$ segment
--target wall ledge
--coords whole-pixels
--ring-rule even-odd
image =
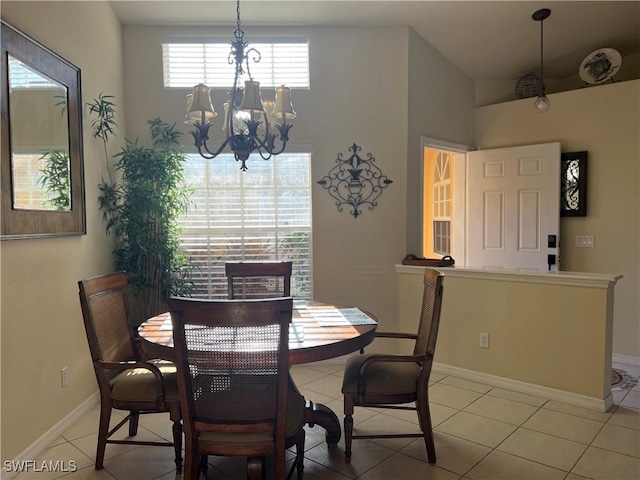
[[[599,273],[569,272],[562,271],[558,272],[526,272],[506,269],[498,270],[490,270],[455,267],[438,267],[446,276],[457,278],[467,278],[511,282],[532,283],[606,289],[615,285],[624,276],[615,274]],[[403,274],[423,275],[425,266],[395,265],[396,272]]]

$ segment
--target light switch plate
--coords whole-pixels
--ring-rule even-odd
[[[575,238],[575,247],[594,248],[595,246],[595,237],[592,235],[577,235]]]

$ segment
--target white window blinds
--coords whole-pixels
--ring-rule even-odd
[[[163,43],[164,87],[191,87],[201,82],[213,88],[230,88],[233,84],[234,66],[229,64],[230,40],[222,39],[196,43],[177,42],[173,43]],[[250,72],[255,80],[260,82],[261,87],[275,87],[283,84],[293,88],[309,88],[309,63],[308,42],[299,40],[293,41],[251,43],[248,48],[255,48],[261,55],[260,62],[249,61]]]
[[[252,155],[248,161],[249,171],[241,172],[231,153],[209,160],[191,154],[185,166],[185,178],[195,191],[189,211],[181,217],[181,247],[196,266],[192,276],[196,289],[194,297],[215,298],[227,298],[227,285],[224,262],[236,260],[289,260],[293,261],[292,296],[309,300],[312,296],[311,273],[311,211],[310,154],[282,154],[266,162],[257,155]]]

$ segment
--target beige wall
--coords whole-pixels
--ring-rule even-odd
[[[422,141],[421,137],[425,136],[456,143],[471,145],[473,140],[474,82],[460,71],[445,57],[415,32],[410,29],[409,42],[408,114],[407,161],[407,241],[406,254],[411,253],[418,255],[422,254]]]
[[[577,275],[545,274],[524,275],[516,273],[489,272],[454,268],[442,270],[445,275],[443,301],[435,358],[436,363],[516,381],[512,388],[539,386],[573,394],[567,401],[586,402],[583,406],[604,409],[604,402],[610,394],[611,340],[611,298],[618,294],[613,277],[607,279],[599,277],[584,279]],[[399,315],[404,320],[403,331],[416,331],[420,313],[424,268],[402,266],[399,275],[400,296]],[[479,348],[480,332],[489,334],[489,348]],[[517,382],[529,384],[525,387]]]
[[[0,242],[1,258],[1,356],[2,460],[14,458],[94,393],[97,389],[86,341],[78,298],[77,280],[83,278],[112,271],[111,239],[106,237],[97,204],[97,185],[104,160],[100,148],[91,135],[90,122],[85,108],[83,118],[87,215],[87,236],[7,241]],[[104,90],[122,96],[122,68],[120,26],[106,2],[18,2],[2,1],[2,18],[35,38],[79,67],[82,73],[82,97],[84,104]],[[63,389],[60,383],[60,371],[64,366],[69,368],[69,385]],[[119,118],[119,124],[124,125],[124,118]]]
[[[312,147],[313,268],[314,298],[320,300],[356,304],[376,314],[383,324],[395,323],[396,283],[393,267],[405,254],[406,207],[407,107],[407,28],[325,28],[279,28],[278,35],[308,35],[310,54],[310,90],[294,90],[292,94],[294,107],[298,114],[290,135],[292,143]],[[128,137],[146,141],[148,137],[146,121],[158,115],[167,122],[176,122],[185,135],[183,141],[191,152],[190,137],[183,122],[188,89],[164,89],[162,85],[161,38],[171,35],[220,35],[229,39],[231,28],[192,28],[124,27],[124,40]],[[376,159],[376,164],[393,182],[381,195],[374,210],[366,210],[356,219],[346,210],[339,213],[333,200],[323,188],[316,184],[334,165],[338,153],[349,154],[348,148],[355,142],[362,147],[362,154],[371,153]],[[226,93],[215,89],[212,93],[215,110],[221,112]],[[246,27],[246,39],[270,32],[263,29]],[[215,122],[212,131],[219,132],[219,122]],[[244,174],[251,175],[251,163]]]
[[[535,113],[532,98],[501,104],[477,108],[475,112],[475,145],[480,149],[560,141],[563,152],[589,151],[587,217],[561,218],[561,269],[567,271],[621,274],[625,277],[617,284],[614,309],[613,354],[640,357],[640,304],[638,300],[640,265],[640,79],[549,95],[552,109],[544,114]],[[575,235],[595,235],[595,248],[576,248]],[[580,329],[580,323],[576,320],[575,328]]]

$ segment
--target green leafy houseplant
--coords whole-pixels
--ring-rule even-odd
[[[68,211],[71,209],[71,192],[69,162],[69,156],[68,151],[61,149],[51,149],[44,152],[40,158],[43,162],[43,166],[40,171],[41,175],[38,179],[37,184],[43,189],[47,196],[45,204],[50,205],[57,210]]]
[[[192,286],[190,279],[191,264],[179,247],[179,231],[178,218],[188,207],[192,191],[185,183],[183,168],[186,157],[178,140],[181,134],[174,130],[175,125],[169,125],[157,118],[149,121],[152,146],[146,146],[127,140],[125,146],[113,157],[117,160],[113,168],[120,173],[120,178],[114,181],[109,168],[109,181],[103,180],[100,185],[99,206],[102,211],[107,233],[114,233],[116,241],[115,253],[115,269],[126,271],[129,277],[130,289],[138,309],[139,318],[133,320],[142,321],[167,309],[166,301],[170,295],[189,296]],[[116,135],[115,106],[111,96],[102,95],[88,106],[97,117],[93,123],[94,137],[101,139],[105,145],[110,137]]]

